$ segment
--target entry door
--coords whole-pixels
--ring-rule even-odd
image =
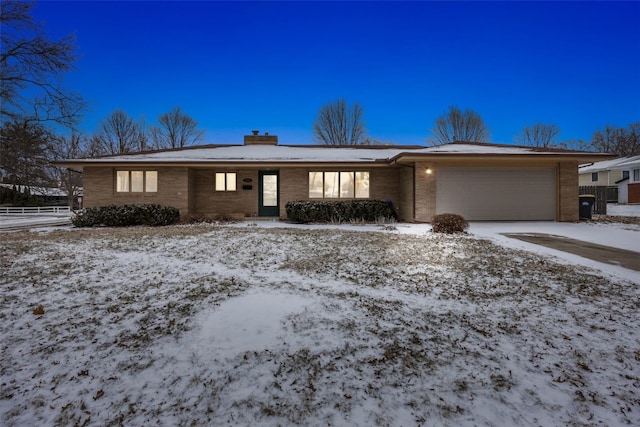
[[[259,171],[259,208],[258,212],[260,216],[279,217],[279,171]]]

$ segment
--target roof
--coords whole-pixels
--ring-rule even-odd
[[[88,159],[73,159],[56,162],[57,165],[78,169],[84,166],[101,165],[142,164],[165,165],[181,164],[192,165],[225,164],[291,164],[374,164],[387,165],[407,158],[425,160],[447,156],[472,156],[477,157],[494,156],[544,156],[580,158],[581,161],[598,160],[611,156],[606,154],[506,145],[471,143],[453,143],[443,145],[426,147],[393,145],[361,146],[271,145],[209,145],[117,155]]]
[[[580,174],[623,169],[629,169],[635,167],[640,167],[640,155],[636,156],[616,158],[616,159],[600,161],[580,166],[579,171]]]

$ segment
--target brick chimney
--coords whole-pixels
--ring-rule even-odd
[[[278,137],[275,135],[269,135],[269,133],[265,132],[264,135],[260,135],[258,130],[252,130],[252,135],[244,135],[244,145],[278,145]]]

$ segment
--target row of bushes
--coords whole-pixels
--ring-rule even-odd
[[[300,223],[319,222],[343,222],[360,221],[373,222],[382,219],[397,219],[397,215],[391,202],[387,202],[375,200],[353,200],[349,201],[289,201],[285,206],[289,220]],[[76,214],[72,221],[75,227],[93,227],[102,226],[117,227],[143,225],[152,226],[161,226],[173,224],[179,221],[180,214],[178,209],[154,204],[146,205],[124,205],[120,206],[112,205],[84,209]],[[468,223],[462,216],[454,214],[442,214],[433,216],[431,221],[433,233],[451,233],[462,232],[468,227]]]
[[[93,208],[86,208],[78,212],[72,220],[74,226],[79,227],[95,227],[102,226],[117,227],[143,225],[152,226],[162,226],[176,223],[180,218],[180,214],[179,210],[173,207],[168,207],[155,204],[149,204],[147,205],[123,205],[121,206],[111,205]]]
[[[350,200],[348,201],[291,201],[286,203],[285,207],[287,214],[289,220],[300,223],[319,222],[339,222],[362,221],[372,222],[382,219],[397,219],[397,215],[390,201],[386,202],[377,200]]]

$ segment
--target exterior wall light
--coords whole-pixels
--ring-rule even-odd
[[[430,173],[431,175],[433,171],[432,170],[430,167],[427,167],[426,172],[426,174],[430,175]]]

